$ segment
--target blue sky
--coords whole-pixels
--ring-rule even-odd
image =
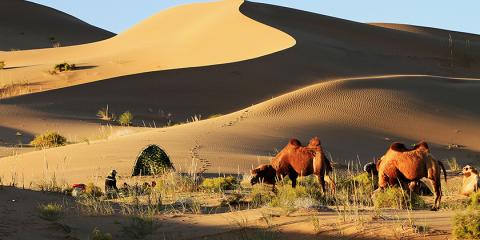
[[[399,0],[395,1],[383,0],[305,0],[255,0],[255,1],[290,7],[360,22],[378,22],[401,23],[433,27],[480,34],[480,1],[474,0],[453,1],[449,0]],[[166,8],[182,4],[202,1],[181,0],[67,0],[30,0],[37,3],[55,8],[75,16],[89,23],[116,33],[122,32],[142,20]]]

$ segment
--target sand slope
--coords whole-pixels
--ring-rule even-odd
[[[12,49],[19,50],[43,48],[51,48],[54,42],[58,42],[63,46],[75,45],[93,42],[103,40],[114,36],[115,34],[99,28],[90,25],[74,17],[54,9],[30,2],[22,0],[2,0],[0,3],[0,51],[9,51]]]
[[[49,50],[27,51],[8,55],[12,61],[24,64],[44,56],[51,61],[63,54],[74,54],[78,63],[82,59],[87,67],[79,71],[54,76],[56,80],[38,84],[42,86],[63,86],[64,88],[2,100],[0,111],[12,113],[0,115],[1,126],[10,134],[18,130],[30,135],[47,130],[61,129],[63,134],[81,139],[99,130],[95,112],[108,103],[114,112],[132,111],[137,118],[137,124],[161,121],[160,110],[174,113],[174,120],[183,120],[195,114],[233,113],[219,118],[163,129],[145,129],[140,133],[93,141],[0,159],[0,176],[28,183],[53,176],[70,182],[83,181],[100,181],[108,170],[114,167],[124,176],[129,175],[139,150],[148,144],[159,144],[170,154],[178,169],[184,171],[204,169],[208,172],[242,173],[261,162],[267,162],[276,149],[282,148],[290,137],[296,137],[305,142],[312,136],[320,136],[326,148],[337,162],[342,163],[352,160],[366,162],[382,155],[392,139],[411,143],[423,139],[432,143],[435,155],[442,159],[455,156],[463,163],[478,161],[480,149],[478,138],[480,114],[475,103],[479,101],[478,90],[480,44],[472,40],[468,51],[449,51],[448,39],[363,24],[285,8],[247,2],[240,6],[241,1],[224,1],[213,3],[188,5],[163,12],[113,39],[88,45]],[[199,21],[199,27],[186,28],[187,32],[165,27],[165,32],[173,31],[172,38],[178,40],[195,28],[206,47],[197,55],[184,53],[182,47],[192,50],[198,47],[191,38],[186,42],[168,43],[168,39],[149,41],[157,36],[147,30],[163,19],[171,19],[198,10],[204,18],[218,9],[232,14],[222,17],[229,25],[217,25],[218,21]],[[227,44],[210,44],[207,38],[221,29],[226,31],[230,24],[247,32],[252,31],[251,38],[236,45],[233,49]],[[181,61],[174,57],[165,61],[166,66],[179,69],[152,71],[148,64],[164,63],[152,57],[154,52],[174,46],[178,54],[186,58]],[[134,36],[150,36],[139,40],[142,44],[100,49],[101,45],[135,41]],[[35,68],[28,67],[21,69],[11,69],[1,73],[15,79]],[[269,42],[273,37],[278,44],[273,48],[256,48],[263,41]],[[463,144],[467,149],[448,151],[444,149],[447,144]],[[81,51],[87,51],[98,54],[96,60],[89,60]],[[132,57],[131,62],[117,63],[116,53],[123,57]],[[213,64],[222,62],[226,64],[182,69],[195,64]],[[78,85],[77,78],[95,82]],[[254,59],[231,63],[246,58],[245,51]],[[99,81],[109,75],[120,75],[115,78]],[[141,71],[153,72],[127,75]],[[272,26],[267,27],[250,19]],[[221,55],[215,49],[224,49]],[[38,66],[39,71],[47,64]],[[145,53],[144,58],[136,53]],[[187,26],[198,22],[190,21]]]

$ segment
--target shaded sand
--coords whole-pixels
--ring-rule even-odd
[[[74,17],[51,8],[27,1],[19,0],[2,0],[0,3],[0,51],[20,50],[44,48],[52,48],[54,43],[58,42],[62,46],[67,46],[88,43],[103,40],[116,35],[107,31],[90,25]],[[0,60],[5,60],[1,56]]]
[[[243,0],[226,0],[209,3],[198,3],[176,7],[163,11],[140,23],[131,29],[105,41],[84,45],[61,48],[0,53],[0,59],[4,60],[10,69],[0,76],[0,83],[6,83],[22,81],[34,84],[31,91],[41,91],[109,78],[137,73],[170,69],[202,66],[232,62],[255,58],[279,51],[293,46],[296,42],[292,37],[278,30],[252,20],[239,12],[239,8]],[[82,70],[54,75],[49,73],[54,65],[65,61],[75,64]]]
[[[349,215],[343,220],[343,215],[333,210],[311,211],[298,211],[286,216],[283,209],[269,208],[261,208],[230,212],[203,214],[161,214],[155,216],[156,228],[146,239],[258,239],[296,239],[300,238],[305,239],[399,239],[444,239],[450,237],[452,231],[451,222],[454,214],[452,210],[434,212],[421,210],[410,212],[398,210],[383,210],[377,213],[378,218],[373,218],[374,214],[370,211],[360,211],[357,216]],[[79,209],[72,198],[53,193],[44,193],[7,187],[1,187],[0,192],[0,212],[3,216],[0,220],[0,237],[7,239],[29,239],[33,236],[37,239],[88,239],[93,229],[98,228],[104,233],[111,233],[114,239],[129,239],[123,229],[129,226],[131,218],[119,214],[112,216],[90,216],[79,214]],[[62,218],[58,221],[50,222],[39,217],[38,205],[56,203],[63,205],[65,210]],[[414,233],[410,226],[410,221],[414,226],[426,228],[429,232]],[[316,233],[312,223],[312,215],[319,219],[319,232]],[[428,221],[434,217],[436,221]],[[356,222],[351,220],[359,218]]]

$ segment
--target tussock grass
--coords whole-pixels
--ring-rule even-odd
[[[34,147],[43,149],[44,148],[50,148],[55,147],[62,146],[66,145],[67,141],[67,139],[63,136],[56,132],[48,132],[35,136],[35,138],[29,143]]]
[[[43,204],[38,207],[39,215],[39,217],[48,221],[56,221],[62,218],[64,214],[64,209],[62,205],[55,203],[50,203],[46,204]]]
[[[26,82],[12,83],[13,83],[1,85],[0,88],[0,99],[3,99],[15,96],[31,93],[30,83]]]
[[[208,178],[204,179],[202,183],[200,184],[200,188],[205,191],[216,192],[221,192],[227,190],[232,190],[238,187],[239,183],[237,179],[232,176],[228,176],[226,177]]]
[[[133,114],[129,111],[127,111],[118,116],[118,120],[117,120],[120,125],[124,126],[128,126],[132,124],[133,116]]]
[[[417,194],[413,193],[409,194],[408,192],[399,187],[389,187],[381,191],[376,192],[373,199],[374,205],[377,208],[384,208],[405,209],[409,209],[426,208],[426,203]]]

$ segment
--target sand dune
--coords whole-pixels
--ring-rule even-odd
[[[20,50],[44,48],[52,48],[54,43],[58,42],[62,46],[67,46],[88,43],[103,40],[114,36],[114,34],[99,28],[90,25],[74,17],[54,9],[27,1],[21,0],[2,0],[0,3],[0,51]]]
[[[478,122],[480,115],[475,103],[479,101],[480,43],[472,38],[468,48],[450,49],[448,39],[343,20],[281,7],[238,1],[222,1],[213,3],[188,5],[170,9],[109,40],[80,46],[2,54],[18,68],[1,72],[4,80],[36,78],[32,91],[61,88],[2,100],[0,111],[10,113],[0,115],[0,125],[9,136],[10,143],[16,139],[12,132],[21,131],[28,136],[47,130],[60,130],[63,134],[81,139],[95,134],[100,126],[95,114],[98,109],[108,104],[114,112],[132,111],[137,118],[136,124],[161,122],[161,111],[174,113],[174,120],[181,121],[195,114],[207,115],[217,113],[229,114],[218,118],[162,129],[134,128],[105,140],[94,140],[64,147],[22,154],[0,160],[0,176],[27,184],[53,176],[69,182],[102,180],[104,174],[113,166],[124,176],[129,175],[138,152],[147,144],[159,144],[168,152],[179,169],[187,171],[198,163],[197,170],[203,167],[210,173],[242,173],[261,162],[265,162],[293,136],[305,141],[316,135],[320,136],[326,148],[338,163],[352,160],[366,162],[382,155],[392,139],[411,143],[423,139],[432,143],[435,155],[441,159],[454,156],[464,163],[478,161],[480,149]],[[53,76],[44,72],[60,59],[80,63],[85,69]],[[446,151],[446,144],[463,144],[467,149]],[[177,20],[182,27],[177,29],[159,22]],[[463,44],[465,39],[454,39],[456,46]],[[186,15],[198,16],[197,20],[187,19]],[[40,65],[20,68],[42,61]],[[225,13],[212,16],[213,11]],[[160,31],[150,32],[154,27]]]
[[[10,179],[9,171],[18,172],[27,183],[56,173],[56,178],[68,181],[94,181],[114,165],[124,177],[130,174],[137,155],[143,146],[150,144],[158,144],[164,147],[171,156],[178,169],[189,171],[194,160],[202,168],[201,158],[212,164],[206,168],[208,173],[243,173],[253,165],[270,160],[269,156],[284,145],[290,137],[298,137],[304,141],[316,135],[321,137],[326,148],[336,161],[342,165],[346,161],[357,161],[366,162],[382,155],[392,140],[387,139],[406,141],[412,143],[420,139],[428,140],[434,147],[434,154],[441,159],[454,156],[465,162],[474,162],[478,160],[480,149],[478,121],[480,117],[480,111],[474,105],[463,104],[467,102],[476,102],[480,100],[477,93],[480,87],[478,80],[462,80],[442,77],[414,76],[382,76],[340,80],[310,86],[226,116],[194,123],[162,129],[158,129],[102,141],[74,145],[30,153],[4,159],[0,163],[0,169],[10,169],[2,172],[6,179]],[[450,143],[465,145],[468,149],[456,151],[444,149]],[[196,152],[198,157],[192,159],[192,152]],[[431,91],[436,94],[424,94]]]

